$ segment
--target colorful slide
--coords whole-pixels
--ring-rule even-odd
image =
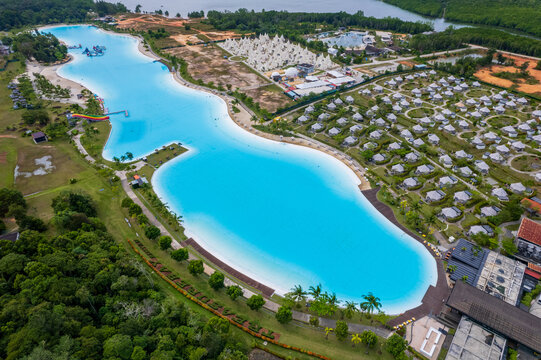
[[[102,121],[109,120],[109,116],[98,116],[90,115],[76,114],[72,114],[71,117],[73,118],[77,118],[86,119],[92,121]]]

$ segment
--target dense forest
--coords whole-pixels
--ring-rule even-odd
[[[541,56],[541,41],[535,39],[513,35],[503,31],[493,29],[479,28],[466,28],[454,29],[450,28],[443,32],[435,33],[429,35],[419,34],[414,36],[410,41],[410,48],[421,53],[449,50],[459,48],[468,43],[531,56]]]
[[[419,22],[408,22],[395,18],[387,18],[379,19],[372,17],[365,17],[362,11],[353,14],[349,14],[344,12],[332,13],[291,13],[284,11],[267,11],[257,12],[244,9],[240,9],[235,12],[229,12],[209,11],[207,14],[208,22],[219,30],[236,30],[248,32],[265,33],[271,34],[293,32],[299,34],[314,33],[316,28],[323,24],[336,28],[349,26],[415,34],[431,30],[431,25]]]
[[[229,321],[216,317],[205,320],[179,302],[166,297],[158,288],[147,268],[132,257],[109,235],[104,225],[96,216],[96,209],[91,198],[83,193],[64,192],[53,200],[52,205],[55,215],[49,226],[49,232],[43,222],[26,214],[26,204],[22,195],[14,190],[0,188],[0,217],[14,216],[22,231],[17,241],[0,240],[0,346],[0,358],[8,360],[19,359],[35,360],[62,359],[126,359],[139,360],[196,359],[245,360],[249,346],[231,332]]]
[[[42,34],[35,32],[30,33],[20,33],[10,40],[13,44],[14,51],[17,51],[24,55],[27,59],[35,58],[38,62],[53,62],[65,59],[67,55],[67,47],[61,44],[55,36],[51,34]]]
[[[50,24],[65,22],[69,23],[86,21],[88,12],[94,12],[102,16],[106,14],[112,14],[122,12],[126,12],[127,8],[121,3],[112,4],[104,1],[80,0],[0,0],[0,30],[7,30],[27,25]]]
[[[414,12],[429,16],[439,17],[443,16],[447,19],[453,21],[487,25],[519,30],[541,37],[541,0],[474,0],[476,1],[465,0],[383,0],[386,2]]]

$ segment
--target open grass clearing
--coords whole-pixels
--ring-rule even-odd
[[[487,121],[490,125],[498,129],[502,128],[509,125],[516,125],[518,122],[518,120],[512,117],[503,115],[499,115],[501,116],[496,116],[489,119]]]
[[[532,172],[541,170],[541,157],[532,155],[523,155],[518,157],[517,157],[512,160],[511,165],[514,169],[521,171]]]

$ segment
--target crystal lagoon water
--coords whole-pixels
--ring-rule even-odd
[[[104,150],[104,156],[109,159],[130,151],[138,158],[170,142],[181,142],[191,150],[161,167],[151,180],[156,192],[178,213],[183,215],[188,233],[210,252],[238,270],[284,293],[297,283],[306,287],[319,283],[342,299],[360,300],[362,295],[371,292],[380,297],[386,312],[397,313],[419,304],[428,286],[437,282],[436,262],[423,246],[390,223],[371,206],[358,189],[359,180],[347,166],[330,156],[312,149],[262,139],[238,127],[228,116],[225,102],[217,97],[176,84],[166,67],[139,53],[135,39],[105,32],[89,26],[63,26],[47,29],[68,44],[82,44],[83,48],[98,44],[107,46],[105,56],[90,58],[82,55],[80,50],[70,50],[75,59],[58,70],[61,76],[80,82],[102,97],[110,111],[129,110],[129,118],[121,114],[111,116],[112,132]]]

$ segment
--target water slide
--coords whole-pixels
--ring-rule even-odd
[[[73,118],[77,118],[86,119],[92,121],[102,121],[109,120],[109,116],[98,116],[92,115],[76,114],[72,114],[71,117]]]

